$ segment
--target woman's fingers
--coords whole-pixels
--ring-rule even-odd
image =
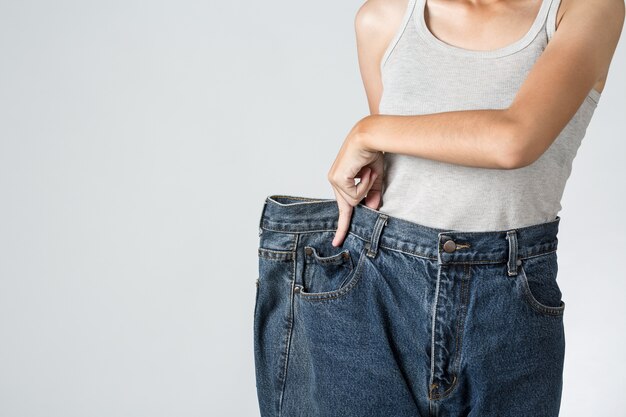
[[[350,222],[354,206],[362,203],[371,208],[378,208],[382,199],[382,179],[384,167],[383,153],[369,150],[363,147],[363,142],[352,132],[345,140],[327,176],[335,194],[339,211],[339,216],[336,232],[332,242],[333,246],[341,246],[349,230]],[[356,179],[360,179],[359,184],[355,184]]]
[[[382,176],[379,177],[375,171],[372,175],[372,183],[371,187],[368,191],[366,196],[365,203],[366,206],[376,210],[380,207],[382,200]]]
[[[366,195],[371,188],[374,181],[377,177],[377,175],[371,168],[367,167],[367,171],[361,175],[359,183],[355,185],[355,196],[356,204],[355,205],[359,203]]]
[[[335,182],[330,183],[336,190],[336,192],[340,193],[344,200],[350,205],[355,206],[361,202],[365,197],[367,190],[371,182],[370,175],[366,170],[366,174],[362,174],[359,184],[357,185],[354,184],[354,179],[349,179],[347,184],[339,184]]]
[[[332,245],[336,247],[342,244],[349,229],[350,221],[353,209],[353,206],[344,199],[340,192],[335,191],[339,212],[338,227],[332,242]]]
[[[373,209],[378,210],[381,204],[382,200],[383,183],[384,167],[384,154],[379,154],[375,161],[373,161],[370,165],[373,171],[371,183],[372,183],[367,193],[365,201],[365,205]]]
[[[332,242],[333,246],[340,246],[343,242],[348,232],[353,210],[353,206],[355,206],[361,202],[378,176],[369,167],[365,167],[361,176],[358,184],[354,185],[354,179],[351,179],[352,185],[349,190],[345,190],[338,185],[333,184],[333,189],[335,193],[338,205],[339,211],[338,227]]]

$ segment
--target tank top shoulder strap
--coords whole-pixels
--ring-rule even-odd
[[[390,43],[386,49],[381,60],[380,67],[381,72],[386,62],[400,39],[405,31],[407,25],[411,19],[414,11],[417,0],[408,0],[408,1],[400,26],[396,30],[395,34]]]
[[[551,0],[551,2],[546,21],[546,29],[547,41],[549,42],[553,36],[556,30],[556,26],[557,12],[561,3],[561,0]]]

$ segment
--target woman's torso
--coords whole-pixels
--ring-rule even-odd
[[[531,165],[517,169],[493,169],[463,166],[406,155],[386,153],[382,203],[378,210],[397,217],[436,228],[472,231],[504,230],[553,220],[561,208],[560,202],[576,154],[601,95],[597,90],[591,90],[580,108],[545,153]],[[516,41],[498,49],[485,51],[464,49],[441,41],[430,32],[424,18],[424,0],[409,0],[402,24],[386,51],[381,64],[383,91],[379,107],[379,114],[414,115],[460,110],[499,109],[508,107],[528,73],[554,33],[559,0],[542,0],[538,13],[527,33]]]

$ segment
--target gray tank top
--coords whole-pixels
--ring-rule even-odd
[[[468,231],[488,231],[518,228],[555,219],[561,208],[560,201],[576,154],[601,95],[597,90],[592,89],[574,116],[545,153],[531,165],[517,169],[497,169],[470,167],[401,154],[385,153],[382,204],[379,211],[431,227]],[[527,33],[515,42],[495,50],[482,51],[460,48],[439,40],[429,31],[424,18],[425,0],[409,0],[403,21],[385,52],[381,64],[383,92],[379,108],[379,114],[414,115],[460,110],[485,109],[499,109],[508,107],[531,68],[544,49],[556,30],[556,13],[560,0],[543,0],[535,20]]]

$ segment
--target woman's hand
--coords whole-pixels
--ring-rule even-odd
[[[363,119],[354,126],[345,140],[328,174],[328,179],[332,186],[336,197],[339,211],[338,227],[332,242],[332,246],[341,246],[348,231],[354,206],[358,205],[365,197],[365,205],[376,210],[380,205],[382,194],[383,164],[383,153],[365,147],[365,140],[368,134],[364,128]],[[356,177],[361,180],[355,185]]]

